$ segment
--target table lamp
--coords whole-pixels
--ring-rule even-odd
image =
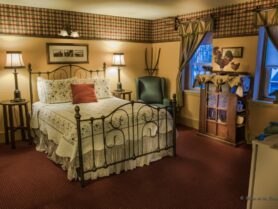
[[[120,78],[120,67],[125,66],[124,53],[113,53],[113,57],[112,66],[117,66],[118,68],[118,78],[117,89],[116,91],[120,92],[125,91],[122,88],[122,86]]]
[[[14,71],[15,86],[14,95],[14,99],[10,101],[15,102],[21,102],[25,100],[23,99],[21,99],[21,94],[18,88],[18,79],[17,74],[18,76],[17,69],[19,68],[23,68],[25,67],[23,61],[22,57],[22,53],[19,51],[7,51],[6,54],[6,63],[4,68],[7,69],[13,69]]]

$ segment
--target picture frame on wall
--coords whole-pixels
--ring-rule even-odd
[[[231,51],[233,55],[234,58],[242,58],[243,56],[243,49],[245,48],[241,47],[223,47],[222,49],[222,53],[224,56],[227,51]]]
[[[83,44],[63,43],[48,43],[46,44],[47,54],[47,60],[48,64],[72,64],[89,63],[89,55],[88,44]]]

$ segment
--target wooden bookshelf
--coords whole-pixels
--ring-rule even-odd
[[[200,109],[199,132],[202,134],[221,141],[235,146],[244,142],[245,140],[245,131],[247,116],[246,112],[247,108],[246,99],[245,97],[239,97],[235,94],[231,93],[231,89],[229,88],[228,84],[224,84],[223,90],[220,92],[216,92],[215,89],[216,89],[213,83],[205,83],[205,88],[201,88],[200,101]],[[237,124],[237,117],[239,116],[244,117],[244,123],[240,124]],[[243,109],[237,110],[237,107],[240,100],[244,107]]]

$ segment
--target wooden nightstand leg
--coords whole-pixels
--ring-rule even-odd
[[[131,101],[131,93],[129,93],[129,101]]]
[[[5,144],[9,144],[9,135],[8,122],[7,113],[7,109],[6,105],[3,105],[3,110],[4,124],[5,138]]]
[[[125,101],[126,97],[126,94],[124,92],[123,94],[123,98]]]
[[[26,141],[26,137],[25,133],[24,122],[23,114],[22,105],[19,105],[19,113],[20,121],[21,135],[23,141]]]
[[[9,121],[10,125],[9,130],[10,128],[11,143],[12,149],[16,148],[15,147],[15,133],[13,121],[13,116],[12,105],[10,105],[8,106],[9,114]]]
[[[25,116],[26,120],[27,132],[29,143],[30,144],[34,143],[33,142],[33,140],[31,134],[30,124],[30,120],[28,112],[28,105],[26,104],[24,105],[25,109]]]

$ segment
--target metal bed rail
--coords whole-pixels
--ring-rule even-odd
[[[78,146],[78,157],[79,165],[77,169],[77,173],[81,183],[81,187],[85,187],[85,181],[84,174],[91,172],[95,172],[100,169],[106,168],[132,160],[136,160],[137,158],[156,153],[166,150],[173,149],[173,156],[176,156],[176,95],[174,94],[170,106],[164,107],[157,107],[146,104],[145,103],[132,101],[116,108],[110,114],[102,116],[98,118],[81,119],[80,109],[79,105],[75,107],[75,115],[77,132]],[[92,151],[91,152],[92,164],[90,168],[86,170],[84,166],[83,150],[82,145],[83,145],[82,126],[85,123],[90,123]],[[98,166],[96,162],[95,133],[94,125],[99,124],[100,134],[102,134],[103,155],[104,163]],[[114,161],[110,162],[107,158],[108,155],[116,145],[116,140],[122,140],[120,151],[123,153],[123,159],[118,159]],[[146,143],[144,139],[144,131],[149,131],[152,138],[157,140],[157,146],[154,150],[144,151],[144,143]],[[165,139],[165,146],[161,146],[162,141],[159,135],[163,134],[160,130],[161,123],[165,121],[166,130]],[[107,138],[111,133],[113,137],[113,143],[111,144],[107,143]],[[152,135],[152,130],[147,126],[150,124],[156,128],[156,134]],[[172,131],[171,143],[169,143],[168,131]],[[169,129],[168,124],[168,120],[172,120],[172,130]],[[133,108],[138,104],[141,106],[137,109]],[[149,111],[149,116],[142,110]],[[168,113],[170,109],[172,117]]]

